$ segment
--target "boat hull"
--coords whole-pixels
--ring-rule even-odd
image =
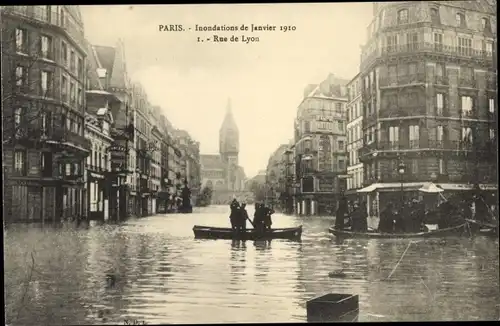
[[[469,225],[471,228],[472,232],[481,235],[492,236],[496,237],[499,233],[499,226],[494,224],[475,220],[471,219],[466,219],[466,221]]]
[[[230,228],[224,228],[201,226],[193,226],[193,231],[196,239],[215,239],[238,240],[266,240],[277,239],[300,240],[302,233],[302,226],[293,228],[272,229],[262,233],[258,232],[253,229],[248,229],[244,232],[239,232],[235,231]]]
[[[329,232],[337,237],[354,238],[369,238],[392,239],[417,238],[424,238],[441,237],[455,235],[462,235],[465,231],[466,223],[458,226],[433,231],[414,233],[389,233],[367,232],[354,232],[347,230],[340,230],[333,228],[334,227],[329,228]]]

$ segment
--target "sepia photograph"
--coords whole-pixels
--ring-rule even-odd
[[[200,4],[0,5],[3,236],[5,325],[141,325],[263,323],[500,321],[497,59],[497,0],[467,1],[389,1],[375,2]]]

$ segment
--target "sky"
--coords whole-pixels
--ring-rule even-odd
[[[245,170],[247,177],[252,177],[266,168],[269,157],[281,144],[289,142],[293,137],[293,123],[306,85],[320,83],[330,72],[341,78],[350,79],[358,73],[361,48],[366,39],[366,29],[372,18],[372,3],[350,3],[310,4],[241,4],[110,6],[80,6],[85,26],[85,36],[92,44],[114,46],[119,38],[125,43],[127,68],[132,81],[142,83],[151,104],[162,106],[163,114],[178,128],[186,130],[200,143],[201,154],[218,153],[220,127],[230,98],[233,114],[239,129],[240,141],[239,163]],[[255,31],[195,32],[195,25],[212,26],[216,24],[233,26],[250,25],[275,25],[277,31]],[[214,35],[225,37],[258,37],[260,41],[247,44],[243,42],[198,42],[198,37],[205,39]],[[159,31],[159,25],[183,24],[185,32]],[[295,31],[280,31],[280,26],[295,26]]]

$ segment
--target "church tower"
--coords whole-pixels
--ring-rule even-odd
[[[219,151],[222,159],[226,164],[231,165],[238,165],[239,143],[239,131],[234,119],[231,107],[231,101],[232,100],[228,99],[225,116],[219,132]]]

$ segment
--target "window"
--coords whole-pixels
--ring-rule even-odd
[[[343,151],[345,150],[345,146],[344,141],[340,140],[339,139],[338,144],[339,151]]]
[[[47,59],[52,59],[52,38],[48,36],[43,35],[41,36],[40,53],[41,57]]]
[[[82,105],[82,89],[79,87],[78,86],[77,93],[77,104],[80,109]]]
[[[61,57],[64,64],[67,65],[68,63],[68,50],[67,45],[63,40],[61,47]]]
[[[70,103],[73,104],[75,103],[75,84],[74,82],[70,82]]]
[[[68,99],[68,91],[67,89],[68,81],[67,77],[63,76],[62,75],[61,88],[61,93],[63,101],[67,101]]]
[[[495,111],[495,102],[494,98],[490,98],[488,102],[489,102],[489,111],[490,113],[494,113]]]
[[[463,96],[461,97],[462,113],[466,114],[470,114],[472,112],[473,108],[473,101],[472,97],[468,96]]]
[[[416,159],[412,159],[411,162],[411,168],[412,174],[418,174],[418,160]]]
[[[73,72],[75,72],[76,66],[76,61],[75,52],[72,50],[70,54],[70,70]]]
[[[418,33],[408,33],[407,36],[408,50],[413,51],[411,50],[416,50],[418,47]]]
[[[345,168],[345,161],[343,159],[339,159],[338,164],[339,171],[340,170],[344,170]]]
[[[60,21],[61,27],[65,27],[65,13],[63,9],[61,7],[60,16]]]
[[[66,163],[65,166],[65,175],[67,176],[71,175],[71,167],[72,167],[70,163]]]
[[[411,125],[409,128],[409,138],[410,142],[409,144],[411,149],[418,148],[419,148],[419,125]]]
[[[50,94],[51,88],[50,90],[51,82],[51,72],[45,71],[41,71],[41,88],[42,94],[40,95],[45,96],[50,95]]]
[[[393,52],[397,51],[398,40],[397,35],[390,35],[392,36],[387,36],[386,40],[387,44],[387,51],[389,52]]]
[[[444,95],[441,93],[437,93],[436,96],[436,114],[437,116],[441,116],[443,115],[444,103]]]
[[[16,150],[14,154],[14,169],[17,174],[25,175],[26,173],[26,151],[20,150]]]
[[[469,127],[463,127],[462,130],[462,141],[468,143],[472,143],[473,138],[472,133],[472,129]]]
[[[464,14],[460,13],[457,13],[456,16],[456,24],[458,27],[462,27],[465,28],[466,26],[465,18]]]
[[[29,52],[27,50],[27,33],[25,29],[16,28],[16,40],[15,38],[16,43],[16,51],[21,53],[25,53]]]
[[[468,38],[459,37],[458,40],[458,51],[460,55],[467,56],[471,56],[472,52],[472,40]]]
[[[489,131],[489,136],[490,140],[494,140],[495,136],[495,132],[494,129],[490,128]]]
[[[436,66],[436,75],[438,78],[442,78],[445,74],[445,64],[441,63],[437,63]]]
[[[408,11],[407,9],[403,9],[398,11],[398,24],[404,24],[408,23]]]
[[[482,47],[484,54],[488,56],[492,56],[493,48],[493,43],[489,41],[485,40],[483,40],[482,43]]]
[[[83,76],[83,62],[82,58],[78,58],[77,65],[77,76],[80,78],[84,77]]]
[[[485,18],[482,18],[481,21],[482,31],[487,32],[491,32],[491,28],[489,19]]]
[[[440,176],[441,175],[445,174],[445,168],[444,159],[440,158],[438,160],[439,172]]]
[[[15,109],[14,118],[15,133],[18,137],[20,135],[21,131],[22,116],[23,112],[22,108],[17,108]]]
[[[434,33],[434,47],[436,51],[443,51],[443,34],[439,33]]]
[[[338,127],[339,131],[343,132],[344,130],[344,122],[342,121],[338,121]]]
[[[16,69],[16,85],[18,86],[22,86],[26,85],[26,72],[24,67],[22,66],[17,66]]]
[[[41,155],[41,168],[42,174],[44,177],[48,177],[52,176],[52,152],[42,152]]]
[[[310,123],[309,121],[305,121],[304,124],[304,131],[305,133],[309,133],[310,131]]]
[[[440,19],[439,10],[436,8],[431,8],[430,12],[431,16],[431,23],[436,24],[440,24]]]
[[[336,113],[341,114],[342,112],[342,103],[335,103],[335,107]]]
[[[390,127],[389,130],[389,135],[390,149],[397,149],[398,146],[397,145],[399,141],[399,127],[397,126],[393,127]]]
[[[438,141],[442,141],[443,139],[443,126],[439,125],[436,128],[436,137]]]

